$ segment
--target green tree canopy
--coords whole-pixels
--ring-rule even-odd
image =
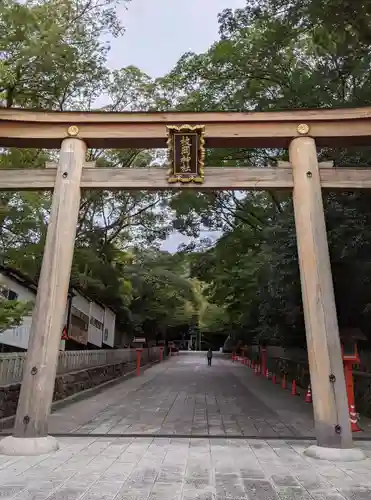
[[[266,111],[298,108],[363,106],[371,102],[371,40],[369,29],[371,6],[352,0],[299,1],[269,0],[247,0],[245,9],[225,10],[219,15],[220,37],[204,54],[185,53],[167,75],[154,79],[132,66],[111,71],[107,67],[108,39],[124,32],[115,11],[117,0],[4,0],[0,6],[0,98],[4,106],[63,110],[96,108],[99,96],[106,96],[104,111],[155,110],[220,111]],[[186,190],[174,192],[83,192],[71,281],[115,309],[119,321],[127,331],[144,333],[149,338],[175,338],[192,328],[201,330],[210,345],[217,336],[230,334],[239,340],[304,345],[305,341],[293,212],[289,194],[280,192],[203,192]],[[371,307],[370,280],[371,205],[367,193],[325,193],[324,198],[339,320],[341,326],[361,327],[367,335]],[[38,279],[50,207],[50,195],[46,193],[0,193],[0,250],[4,262]],[[280,159],[288,160],[287,150],[238,148],[207,150],[206,165],[242,167],[274,165]],[[95,160],[99,168],[140,168],[165,162],[164,151],[136,150],[89,150],[89,159]],[[45,162],[56,158],[56,151],[9,149],[1,152],[0,168],[43,167]],[[335,165],[370,165],[371,148],[322,148],[318,150],[320,160],[334,160]],[[192,239],[174,255],[160,250],[162,243],[174,228]],[[216,243],[200,237],[203,229],[220,232]]]

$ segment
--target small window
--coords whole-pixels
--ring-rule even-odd
[[[4,285],[0,285],[0,296],[1,296],[6,299],[11,300],[17,300],[18,296],[19,295],[15,292],[9,289],[5,286]]]
[[[96,328],[102,331],[103,331],[103,323],[102,323],[95,318],[93,317],[91,317],[90,320],[90,324]]]
[[[8,299],[11,300],[17,300],[18,296],[19,295],[15,292],[11,290],[9,290],[8,293]]]

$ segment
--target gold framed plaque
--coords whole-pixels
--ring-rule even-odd
[[[204,179],[205,141],[204,137],[205,129],[205,125],[182,125],[180,126],[167,126],[167,130],[168,140],[167,139],[169,168],[168,175],[168,183],[174,183],[178,182],[185,183],[194,182],[199,183],[203,183]]]

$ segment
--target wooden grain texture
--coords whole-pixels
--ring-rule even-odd
[[[115,112],[53,111],[45,111],[28,109],[0,107],[0,121],[43,122],[61,122],[68,123],[72,121],[78,124],[90,122],[96,123],[123,122],[129,123],[138,122],[159,122],[166,123],[175,121],[183,123],[193,123],[199,120],[203,123],[214,122],[263,121],[290,121],[294,120],[299,122],[314,121],[354,120],[371,118],[371,106],[363,107],[330,109],[326,108],[320,109],[293,109],[286,111],[258,112],[164,112]]]
[[[167,168],[112,169],[84,167],[80,186],[84,189],[95,189],[130,190],[134,189],[155,190],[193,189],[200,190],[254,189],[259,190],[270,189],[291,189],[293,185],[292,168],[284,168],[266,167],[262,168],[206,167],[204,184],[167,184]],[[0,170],[0,190],[51,190],[54,186],[56,175],[56,170],[52,168],[46,169],[18,169]],[[323,189],[336,190],[371,189],[371,168],[358,169],[341,167],[342,168],[324,168],[320,169],[321,184]]]
[[[127,189],[194,189],[198,190],[221,189],[265,189],[270,186],[275,186],[276,189],[286,189],[292,187],[292,172],[290,168],[281,172],[275,168],[229,168],[225,167],[219,168],[206,167],[205,172],[204,184],[192,183],[179,183],[175,185],[167,182],[167,168],[129,169],[123,173],[121,168],[110,172],[105,169],[97,169],[95,174],[91,169],[83,173],[82,187],[97,188],[103,184],[107,185],[109,184],[115,189],[122,189],[122,184]]]
[[[16,417],[14,436],[19,437],[42,437],[47,435],[47,423],[51,407],[60,341],[63,325],[74,247],[80,200],[80,181],[86,153],[86,145],[78,139],[66,139],[62,144],[59,164],[56,172],[45,170],[55,174],[55,187],[40,277],[30,333],[30,337]]]
[[[330,168],[334,167],[334,161],[324,161],[318,163],[320,169],[323,168]],[[288,161],[283,161],[279,160],[278,162],[277,160],[277,167],[282,168],[291,168],[291,163]]]
[[[205,124],[206,147],[264,147],[287,148],[291,139],[300,136],[297,130],[298,124],[305,123],[310,127],[309,135],[316,138],[319,146],[336,146],[368,144],[371,133],[371,107],[339,110],[295,110],[287,112],[240,113],[134,113],[44,112],[0,109],[0,146],[34,147],[56,148],[67,135],[68,126],[75,125],[79,128],[78,137],[82,139],[92,148],[166,148],[166,125],[193,124]]]
[[[45,162],[45,168],[52,169],[57,169],[58,167],[58,163],[56,162]],[[85,162],[83,168],[95,168],[96,164],[96,162],[94,161],[88,161],[90,162]]]
[[[302,293],[308,353],[313,399],[314,414],[317,444],[326,447],[349,448],[353,442],[349,422],[349,413],[341,351],[337,318],[327,239],[326,229],[315,141],[307,136],[293,140],[290,146],[290,160],[292,165],[294,182],[293,197]],[[333,384],[329,378],[332,373],[336,379]],[[335,429],[338,424],[342,433],[337,433]]]

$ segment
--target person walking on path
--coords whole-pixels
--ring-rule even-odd
[[[212,358],[213,354],[211,349],[210,347],[207,353],[208,366],[211,366]]]

